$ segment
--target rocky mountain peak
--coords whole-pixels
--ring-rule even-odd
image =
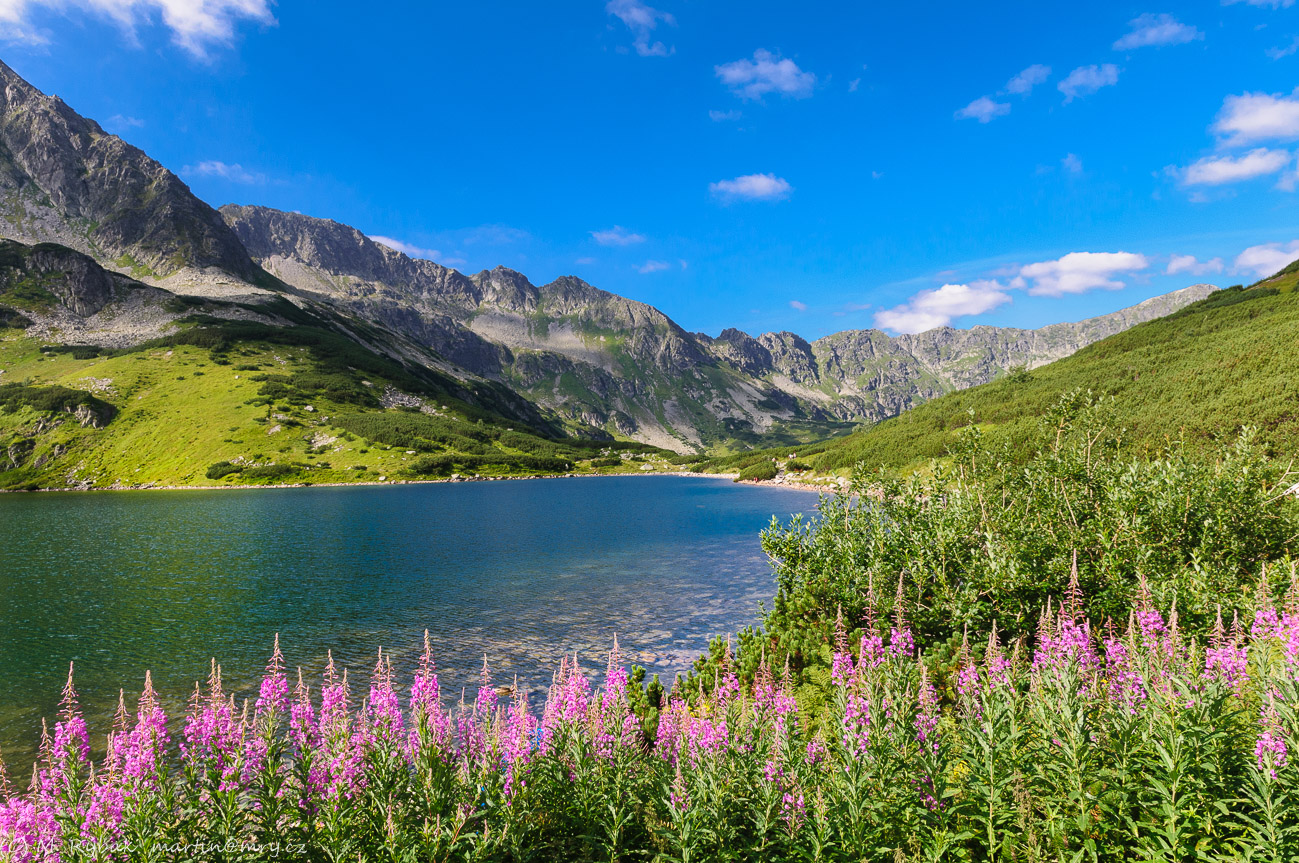
[[[42,93],[0,62],[0,232],[24,242],[59,241],[106,262],[157,281],[185,268],[217,268],[244,281],[255,282],[264,277],[216,211],[193,195],[180,179],[136,148],[77,113],[60,99]]]

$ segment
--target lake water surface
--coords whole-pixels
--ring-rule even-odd
[[[277,632],[289,666],[302,666],[315,691],[328,649],[362,685],[380,647],[394,656],[403,684],[429,630],[445,693],[475,684],[485,653],[496,681],[538,688],[548,683],[561,654],[577,652],[588,669],[601,668],[616,633],[625,658],[671,679],[707,647],[708,638],[750,624],[775,585],[757,535],[772,519],[815,510],[816,494],[701,478],[643,476],[474,483],[259,490],[0,495],[0,748],[9,762],[30,759],[43,716],[52,718],[69,661],[75,661],[77,687],[96,736],[105,731],[121,686],[132,703],[149,668],[173,715],[215,656],[228,684],[252,694]]]

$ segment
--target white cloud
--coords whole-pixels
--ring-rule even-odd
[[[1100,65],[1094,65],[1079,67],[1071,71],[1068,76],[1057,85],[1058,90],[1064,94],[1066,104],[1077,98],[1091,94],[1104,87],[1116,84],[1118,80],[1119,70],[1116,65],[1107,63]]]
[[[1081,173],[1083,169],[1083,165],[1080,158],[1072,153],[1068,153],[1061,161],[1061,165],[1066,172],[1074,174]]]
[[[1188,166],[1180,172],[1182,184],[1187,186],[1200,185],[1220,185],[1252,179],[1281,171],[1289,162],[1291,157],[1289,151],[1258,148],[1238,157],[1228,156],[1204,157]]]
[[[119,114],[111,116],[107,121],[105,125],[111,128],[121,129],[134,128],[141,128],[145,126],[145,122],[135,117]]]
[[[1240,274],[1247,274],[1262,278],[1270,276],[1299,258],[1299,239],[1286,244],[1276,243],[1256,245],[1243,250],[1233,261],[1233,272]]]
[[[1160,47],[1187,43],[1204,38],[1204,34],[1195,27],[1178,22],[1174,17],[1168,14],[1159,14],[1145,13],[1130,21],[1130,31],[1116,41],[1113,45],[1114,50],[1125,51],[1145,47]]]
[[[1270,48],[1265,50],[1266,56],[1273,60],[1279,60],[1283,58],[1299,52],[1299,36],[1291,38],[1290,42],[1287,46]]]
[[[1193,255],[1183,255],[1173,254],[1170,259],[1165,271],[1165,275],[1176,275],[1182,273],[1186,273],[1197,276],[1213,273],[1222,273],[1225,264],[1221,258],[1217,257],[1201,262]]]
[[[575,260],[575,264],[586,266],[597,263],[597,259],[593,257],[581,257]]]
[[[848,92],[856,92],[858,89],[862,79],[860,78],[855,78],[849,82],[848,87]]]
[[[996,117],[1008,114],[1012,107],[1007,103],[999,103],[984,95],[976,99],[963,108],[955,112],[955,118],[960,119],[975,119],[982,123],[987,123]]]
[[[236,23],[250,21],[268,25],[275,23],[268,0],[0,0],[0,36],[10,41],[44,44],[49,38],[31,28],[30,15],[32,8],[42,7],[60,11],[75,9],[114,21],[134,40],[137,27],[149,24],[160,18],[163,25],[171,31],[173,42],[198,57],[205,57],[209,48],[215,45],[229,45],[233,40]]]
[[[1050,74],[1051,67],[1041,64],[1033,64],[1026,68],[1008,81],[1005,87],[1006,93],[1028,95],[1037,85],[1046,81]]]
[[[738,120],[742,117],[742,112],[738,110],[721,111],[717,110],[710,110],[708,113],[709,118],[715,122],[722,122]]]
[[[238,163],[230,164],[215,160],[207,160],[192,166],[187,165],[182,168],[181,173],[190,176],[215,177],[234,183],[252,185],[267,182],[264,174],[249,172]]]
[[[666,270],[672,268],[668,262],[656,260],[649,260],[636,268],[639,273],[646,274]]]
[[[413,258],[438,259],[442,257],[440,251],[420,247],[391,238],[378,235],[370,235],[368,239]]]
[[[598,244],[606,246],[626,246],[644,242],[646,237],[641,234],[628,231],[619,225],[615,225],[612,229],[590,232],[592,237]]]
[[[1144,255],[1124,252],[1107,253],[1085,252],[1072,252],[1057,260],[1035,263],[1021,267],[1017,278],[1011,283],[1011,287],[1023,287],[1031,280],[1032,286],[1028,288],[1029,295],[1058,297],[1068,294],[1081,294],[1097,288],[1114,290],[1126,286],[1114,276],[1146,269],[1150,263]]]
[[[714,67],[717,77],[737,95],[746,100],[761,99],[766,93],[776,93],[795,98],[811,96],[817,77],[812,73],[801,70],[793,61],[763,49],[754,52],[753,60],[743,59]]]
[[[901,333],[917,333],[949,324],[954,318],[984,313],[1012,300],[1000,283],[989,279],[965,284],[946,284],[936,289],[921,291],[904,304],[877,312],[874,317],[875,326]]]
[[[1213,128],[1214,132],[1223,137],[1223,146],[1240,146],[1267,140],[1293,140],[1299,138],[1299,100],[1297,91],[1289,97],[1260,93],[1247,93],[1226,97]]]
[[[788,196],[793,188],[786,180],[772,173],[746,175],[727,180],[710,183],[709,190],[716,197],[726,201],[741,199],[750,200],[779,200]]]
[[[674,51],[659,40],[651,42],[653,32],[660,21],[675,27],[675,19],[671,14],[655,9],[638,0],[610,0],[606,5],[607,13],[620,19],[632,32],[634,39],[633,45],[639,56],[667,56]]]
[[[1269,7],[1274,9],[1283,8],[1287,8],[1293,5],[1294,0],[1244,0],[1242,1],[1249,5],[1261,7]],[[1233,5],[1241,0],[1223,0],[1223,5]]]
[[[796,300],[791,300],[789,303],[790,307],[801,312],[808,310],[808,305],[802,301]]]

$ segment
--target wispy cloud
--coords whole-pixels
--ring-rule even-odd
[[[1057,88],[1065,97],[1064,102],[1067,104],[1078,98],[1091,94],[1104,87],[1116,84],[1119,76],[1119,69],[1115,64],[1104,64],[1079,67],[1072,70],[1066,78],[1058,83]]]
[[[131,128],[141,128],[145,126],[145,122],[137,118],[120,114],[112,115],[105,123],[105,126],[111,129],[123,130]]]
[[[1198,276],[1214,273],[1221,273],[1224,269],[1224,263],[1221,257],[1217,257],[1201,262],[1193,255],[1183,255],[1173,254],[1170,259],[1165,271],[1165,275],[1175,275],[1186,273],[1191,275]]]
[[[667,56],[675,50],[668,47],[661,41],[652,41],[653,34],[660,21],[674,27],[676,23],[672,15],[649,6],[639,0],[610,0],[606,5],[607,13],[618,18],[633,34],[633,46],[639,56],[645,57],[658,56]]]
[[[667,262],[658,260],[649,260],[636,268],[639,273],[646,274],[670,269],[671,265]]]
[[[1072,153],[1068,153],[1061,161],[1062,168],[1069,173],[1077,174],[1083,172],[1083,165],[1081,159],[1076,155]]]
[[[732,179],[710,183],[709,190],[716,197],[724,201],[742,200],[758,200],[773,201],[785,198],[792,192],[793,188],[788,181],[773,174],[767,173],[740,176]]]
[[[593,257],[581,257],[576,259],[574,263],[578,265],[587,266],[597,263],[597,259]]]
[[[1033,64],[1023,70],[1008,81],[1004,88],[1006,93],[1022,95],[1027,95],[1038,85],[1046,81],[1050,74],[1051,67],[1041,64]]]
[[[1265,49],[1265,53],[1271,60],[1279,60],[1283,58],[1294,54],[1299,51],[1299,36],[1291,37],[1290,43],[1283,47],[1276,47]]]
[[[1257,148],[1238,157],[1226,155],[1201,158],[1180,171],[1175,169],[1171,172],[1179,176],[1182,184],[1186,186],[1206,185],[1215,186],[1244,181],[1276,173],[1284,169],[1291,159],[1289,151],[1279,149]]]
[[[1213,131],[1221,137],[1223,146],[1240,146],[1271,140],[1299,140],[1299,89],[1289,97],[1264,93],[1248,93],[1227,96],[1213,126]]]
[[[746,100],[758,100],[768,93],[774,93],[793,98],[803,98],[811,95],[817,80],[815,74],[800,69],[794,61],[764,49],[757,49],[752,60],[744,59],[716,66],[715,75],[737,95]]]
[[[421,247],[388,237],[377,235],[370,235],[368,239],[413,258],[436,259],[441,259],[442,255],[438,250]]]
[[[1033,263],[1020,268],[1018,276],[1010,283],[1012,288],[1026,287],[1029,295],[1058,297],[1068,294],[1081,294],[1097,289],[1117,290],[1126,285],[1116,277],[1149,268],[1149,261],[1144,255],[1125,252],[1072,252],[1056,260]]]
[[[1007,103],[998,102],[987,96],[982,96],[955,112],[955,118],[960,119],[974,119],[981,123],[987,123],[996,117],[1008,114],[1012,107]]]
[[[250,172],[237,163],[231,164],[216,160],[201,161],[195,165],[185,165],[180,172],[188,176],[216,177],[236,184],[255,185],[266,183],[266,175],[259,173]]]
[[[1286,243],[1271,243],[1252,246],[1242,251],[1233,261],[1233,272],[1263,278],[1270,276],[1299,258],[1299,239]]]
[[[719,110],[710,110],[708,113],[709,118],[714,122],[724,122],[737,120],[742,117],[742,112],[738,110],[721,111]]]
[[[129,40],[136,41],[138,26],[151,24],[157,17],[171,33],[173,43],[199,58],[207,57],[210,47],[232,44],[237,24],[248,21],[267,25],[275,23],[268,0],[1,0],[0,5],[0,38],[15,42],[46,44],[49,36],[32,27],[31,12],[38,7],[61,12],[78,11],[109,20],[121,27]]]
[[[1205,35],[1195,27],[1179,22],[1171,15],[1165,13],[1159,14],[1145,13],[1129,21],[1130,30],[1113,44],[1114,50],[1124,51],[1147,47],[1159,47],[1182,44],[1203,39]]]
[[[1244,2],[1249,5],[1259,7],[1267,7],[1275,9],[1284,8],[1288,8],[1294,4],[1294,0],[1223,0],[1223,5],[1233,5],[1239,2]]]
[[[848,86],[848,92],[856,92],[858,89],[862,79],[860,78],[856,78],[849,81]]]
[[[789,306],[794,309],[801,312],[808,310],[808,304],[798,300],[789,300]]]
[[[966,284],[945,284],[936,289],[921,291],[904,304],[877,312],[874,317],[876,326],[900,333],[916,333],[950,324],[954,318],[982,314],[1012,300],[998,281],[982,280]]]
[[[590,232],[591,236],[598,244],[606,246],[627,246],[644,242],[647,238],[642,234],[631,232],[619,225],[615,225],[610,229]]]

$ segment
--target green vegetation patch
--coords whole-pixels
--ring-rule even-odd
[[[72,412],[83,406],[95,413],[101,423],[109,422],[116,412],[114,406],[96,397],[90,393],[61,386],[35,386],[15,383],[0,385],[0,411],[12,412],[24,407],[43,412]]]
[[[736,481],[765,481],[773,479],[777,476],[778,472],[776,465],[769,459],[764,459],[741,470]]]

